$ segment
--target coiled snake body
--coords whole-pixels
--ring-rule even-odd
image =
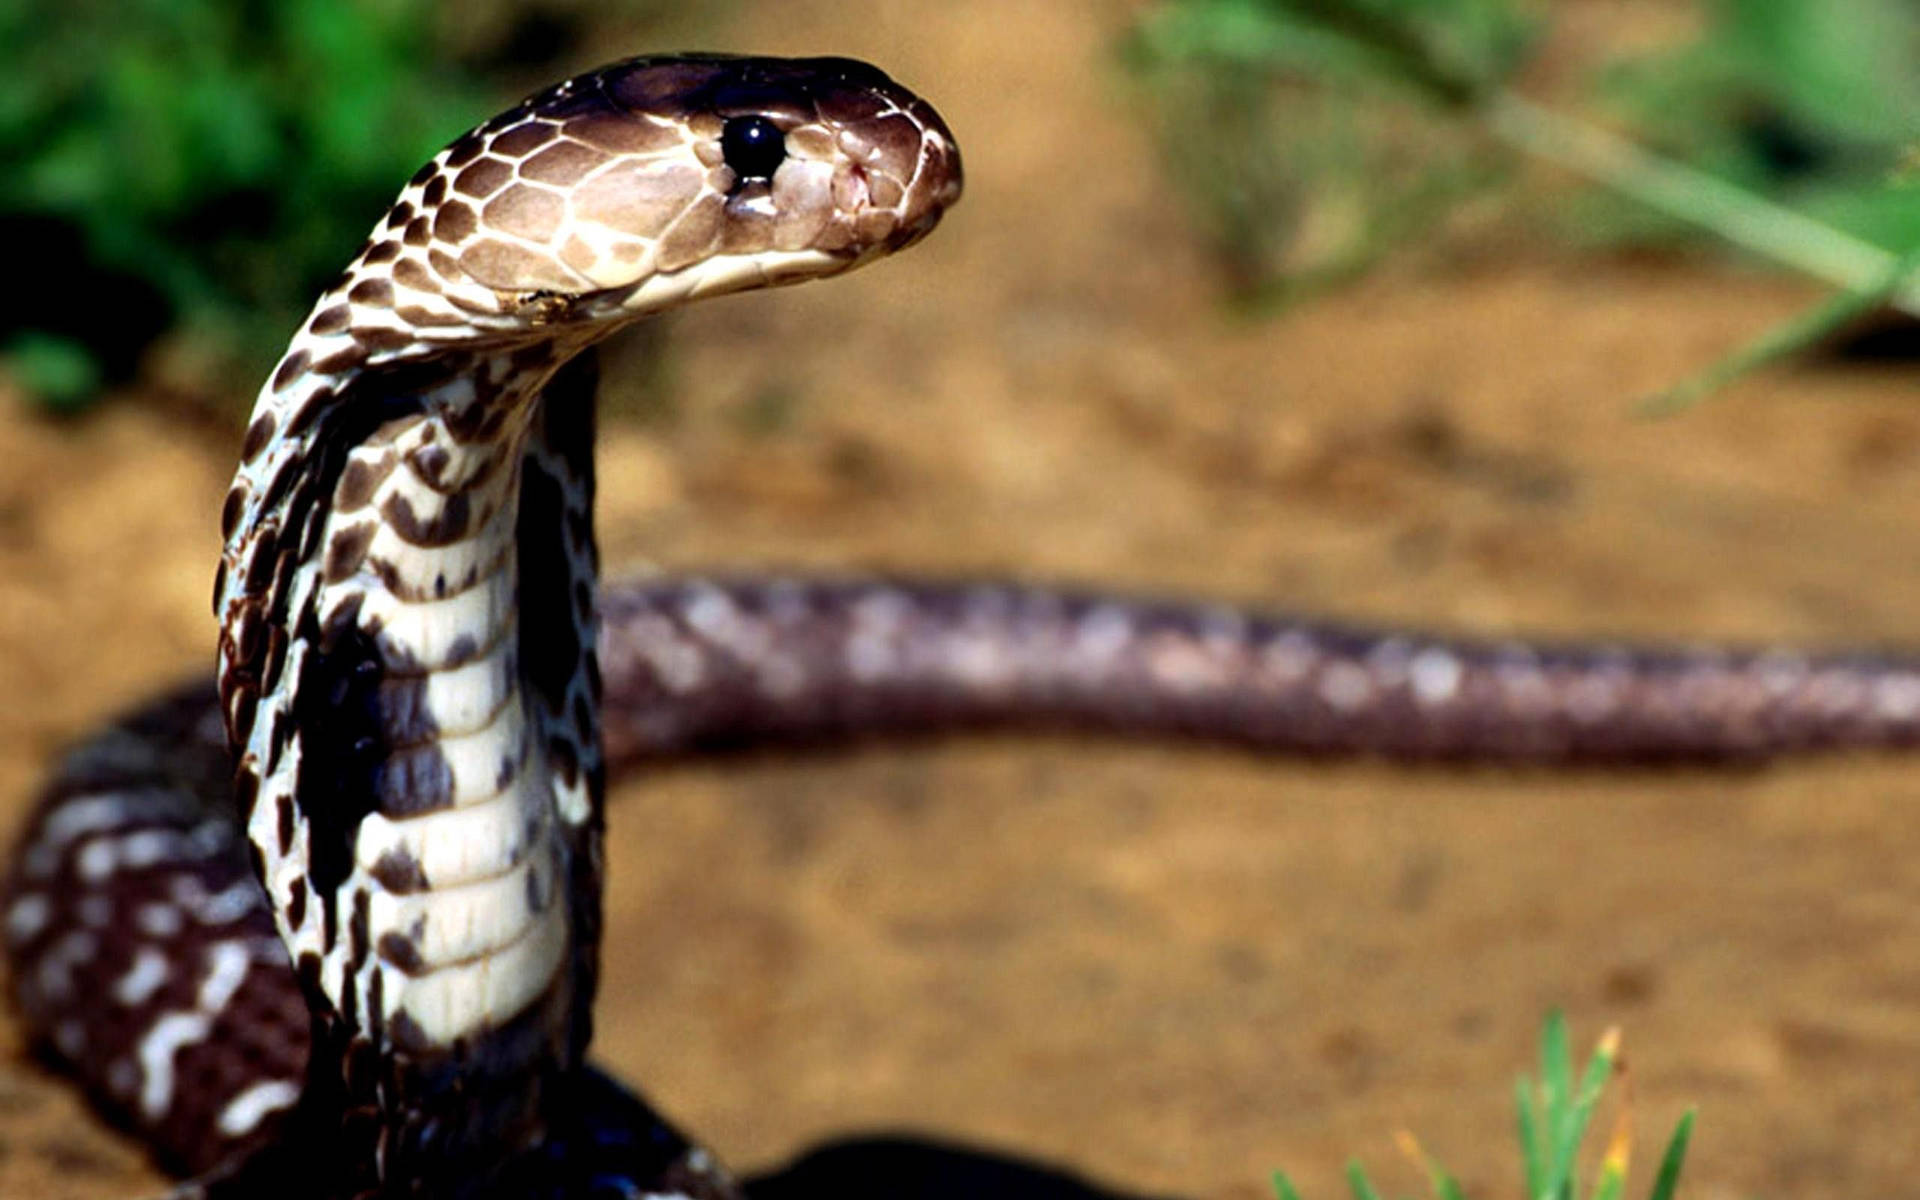
[[[218,697],[199,687],[159,702],[74,751],[29,821],[4,899],[14,991],[31,1029],[203,1195],[735,1196],[726,1174],[585,1061],[598,947],[602,786],[607,764],[731,740],[1037,720],[1217,737],[1273,748],[1539,759],[1754,755],[1809,745],[1910,742],[1920,727],[1920,669],[1885,659],[1533,649],[1358,632],[1035,589],[741,580],[663,582],[595,595],[589,345],[633,320],[697,297],[836,274],[915,241],[958,199],[961,167],[952,138],[930,106],[862,63],[696,56],[621,62],[542,92],[450,145],[413,179],[340,282],[321,299],[260,396],[223,516]]]

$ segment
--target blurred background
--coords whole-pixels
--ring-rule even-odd
[[[209,664],[215,515],[254,388],[313,294],[342,266],[413,167],[446,140],[540,83],[628,53],[690,47],[868,57],[936,103],[964,147],[969,196],[924,247],[842,282],[699,308],[626,342],[603,391],[601,537],[614,571],[770,566],[1065,580],[1431,628],[1533,636],[1870,644],[1920,641],[1920,556],[1910,553],[1920,449],[1902,258],[1920,243],[1920,12],[1897,0],[1112,0],[772,3],[21,0],[0,13],[0,219],[10,265],[0,319],[0,800],[15,813],[61,745],[111,712]],[[1910,1118],[1920,1094],[1919,782],[1897,758],[1832,761],[1741,773],[1406,771],[1371,763],[1276,763],[1205,749],[995,738],[681,766],[616,789],[601,1055],[737,1166],[761,1169],[845,1132],[906,1128],[1063,1162],[1121,1189],[1217,1198],[1265,1197],[1275,1167],[1324,1198],[1357,1153],[1391,1192],[1419,1184],[1390,1137],[1410,1128],[1480,1197],[1520,1196],[1508,1089],[1550,1007],[1566,1009],[1578,1043],[1624,1025],[1638,1130],[1634,1195],[1680,1110],[1701,1109],[1686,1196],[1899,1195],[1920,1166]],[[0,1195],[121,1196],[150,1184],[140,1160],[16,1053],[0,1070]],[[1643,409],[1784,327],[1762,370],[1663,420]]]

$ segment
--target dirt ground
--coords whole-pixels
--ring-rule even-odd
[[[1737,773],[1431,771],[1266,761],[1198,748],[996,738],[678,767],[616,789],[600,1055],[738,1166],[757,1170],[846,1132],[904,1128],[1056,1160],[1130,1191],[1253,1200],[1277,1166],[1325,1200],[1350,1154],[1412,1192],[1390,1134],[1412,1128],[1482,1198],[1519,1196],[1509,1094],[1548,1008],[1564,1006],[1580,1043],[1625,1026],[1644,1177],[1656,1142],[1686,1105],[1702,1110],[1687,1196],[1827,1198],[1906,1195],[1920,1169],[1920,882],[1920,782],[1909,762],[1868,756]],[[1133,6],[1096,0],[922,5],[808,1],[740,9],[728,41],[744,49],[847,52],[878,61],[939,103],[965,147],[970,196],[936,236],[905,259],[831,285],[713,305],[674,327],[666,410],[610,422],[603,453],[603,542],[616,568],[775,564],[1101,582],[1349,617],[1480,631],[1836,643],[1920,641],[1920,555],[1910,550],[1920,457],[1911,368],[1819,366],[1772,374],[1677,422],[1634,421],[1628,402],[1700,366],[1813,297],[1805,288],[1723,263],[1600,259],[1482,232],[1457,236],[1277,321],[1229,316],[1103,54]],[[236,435],[187,426],[132,398],[75,424],[50,424],[0,400],[0,799],[17,808],[62,742],[157,686],[207,666],[215,519]],[[154,1186],[139,1157],[16,1052],[0,1061],[0,1195],[105,1198]],[[1577,47],[1671,4],[1566,3],[1565,43]]]

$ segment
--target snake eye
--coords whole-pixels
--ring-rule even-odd
[[[759,116],[742,116],[729,119],[723,128],[720,141],[725,162],[741,180],[769,179],[785,158],[784,135],[769,119]]]

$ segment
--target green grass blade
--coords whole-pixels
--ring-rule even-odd
[[[1649,1200],[1672,1200],[1685,1159],[1697,1111],[1690,1108],[1680,1119],[1664,1154]]]
[[[1541,1053],[1543,1118],[1541,1129],[1544,1172],[1532,1200],[1571,1200],[1571,1179],[1563,1168],[1561,1151],[1572,1114],[1572,1058],[1564,1014],[1557,1010],[1550,1013],[1543,1031]]]
[[[1553,1012],[1542,1029],[1539,1083],[1523,1073],[1514,1091],[1518,1138],[1523,1158],[1527,1200],[1622,1200],[1626,1193],[1633,1140],[1631,1094],[1621,1102],[1589,1184],[1583,1189],[1578,1175],[1581,1144],[1590,1130],[1603,1093],[1616,1074],[1622,1075],[1621,1089],[1629,1086],[1621,1062],[1619,1029],[1606,1030],[1576,1079],[1565,1018]],[[1399,1151],[1425,1176],[1432,1200],[1466,1200],[1465,1188],[1406,1130],[1394,1135]],[[1696,1116],[1691,1109],[1680,1119],[1667,1145],[1649,1200],[1674,1200]],[[1344,1172],[1353,1200],[1384,1200],[1358,1160],[1350,1160]],[[1286,1175],[1276,1171],[1271,1178],[1276,1200],[1302,1200]]]
[[[1543,1194],[1545,1156],[1540,1117],[1537,1108],[1537,1093],[1530,1078],[1524,1072],[1516,1083],[1516,1109],[1519,1139],[1523,1158],[1525,1193],[1528,1200],[1535,1200]]]
[[[1564,1113],[1571,1089],[1571,1053],[1564,1014],[1557,1010],[1549,1014],[1543,1031],[1541,1055],[1542,1078],[1548,1116],[1552,1119]]]
[[[1920,262],[1920,249],[1899,257],[1876,286],[1840,293],[1784,321],[1671,388],[1643,401],[1637,407],[1637,416],[1666,417],[1682,413],[1746,375],[1804,351],[1852,321],[1887,304],[1909,287]]]
[[[1356,1159],[1347,1164],[1347,1178],[1356,1200],[1383,1200],[1371,1183],[1360,1163]]]
[[[1746,250],[1853,292],[1874,289],[1896,264],[1896,254],[1781,205],[1709,173],[1660,156],[1603,129],[1534,104],[1515,93],[1495,92],[1484,108],[1486,127],[1501,139],[1539,157],[1553,161],[1662,212],[1697,225]],[[1913,281],[1905,279],[1891,301],[1905,312],[1920,308]]]
[[[1612,1073],[1617,1054],[1619,1034],[1611,1030],[1602,1037],[1579,1081],[1578,1090],[1565,1094],[1565,1108],[1558,1114],[1551,1180],[1557,1195],[1571,1200],[1575,1194],[1575,1176],[1579,1148],[1605,1085]]]

